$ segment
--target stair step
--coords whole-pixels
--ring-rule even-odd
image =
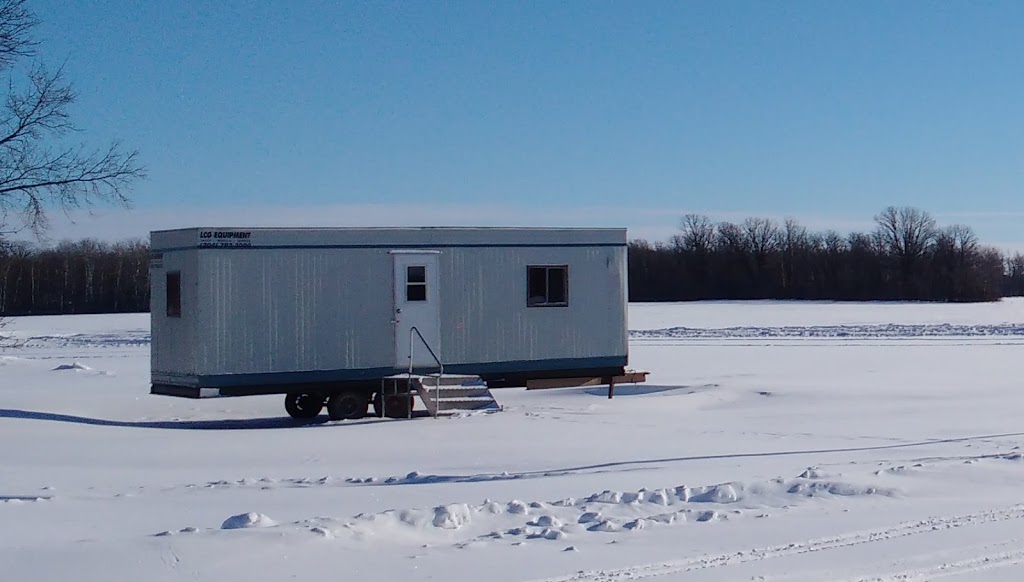
[[[498,408],[497,403],[492,399],[456,399],[452,400],[440,400],[439,411],[456,410],[477,410],[487,408]]]
[[[444,384],[445,377],[441,377],[442,383],[440,387],[433,385],[437,378],[421,377],[414,380],[413,385],[430,414],[442,415],[451,414],[461,411],[467,411],[491,409],[500,409],[486,385],[479,386],[467,385],[462,384],[466,377],[460,377],[460,383]]]
[[[434,404],[438,410],[448,410],[455,409],[474,410],[488,408],[499,408],[498,404],[492,399],[484,399],[460,399],[442,400]]]
[[[492,397],[482,396],[477,397],[461,397],[441,398],[436,400],[444,404],[451,403],[486,403],[495,402]]]
[[[486,387],[481,388],[477,387],[442,387],[439,389],[424,384],[424,389],[430,398],[438,397],[442,399],[453,398],[469,398],[480,397],[489,399],[493,399],[493,397]]]
[[[441,386],[460,386],[475,385],[486,386],[478,376],[448,375],[445,375],[440,377],[440,381]],[[423,382],[428,385],[433,385],[436,381],[436,377],[428,377],[430,376],[421,378]]]

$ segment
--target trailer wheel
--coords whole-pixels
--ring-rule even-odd
[[[307,393],[291,392],[286,395],[285,402],[285,408],[287,412],[292,418],[301,419],[313,419],[320,413],[323,407],[323,400],[322,396]]]
[[[414,396],[412,393],[405,392],[396,394],[389,394],[384,397],[385,411],[387,417],[392,418],[407,418],[414,407]]]
[[[327,403],[328,414],[331,420],[356,419],[363,418],[366,414],[368,406],[368,400],[365,393],[355,390],[348,390],[330,396]]]
[[[382,418],[384,416],[383,397],[379,391],[373,394],[372,401],[372,405],[373,415],[378,418]]]

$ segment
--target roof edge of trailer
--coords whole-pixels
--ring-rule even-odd
[[[211,227],[207,226],[151,231],[151,248],[156,251],[200,249],[317,248],[388,248],[399,249],[469,247],[564,247],[625,246],[627,229],[600,227],[312,227]]]
[[[328,232],[336,231],[341,232],[366,231],[438,231],[442,232],[461,231],[612,231],[627,231],[626,227],[553,226],[393,226],[334,226],[320,227],[302,226],[294,227],[278,226],[274,227],[238,225],[234,226],[220,225],[199,225],[195,226],[151,230],[150,233],[166,233],[185,232],[203,230],[236,230],[269,231]]]

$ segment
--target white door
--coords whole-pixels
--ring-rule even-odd
[[[440,315],[438,259],[438,251],[392,251],[394,270],[394,316],[396,368],[407,370],[411,360],[414,367],[437,368],[437,364],[430,350],[443,362],[440,342]]]

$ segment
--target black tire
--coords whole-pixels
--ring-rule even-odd
[[[360,419],[366,415],[369,402],[367,394],[361,391],[353,390],[347,390],[330,396],[327,403],[327,408],[328,414],[331,420]]]
[[[381,393],[378,391],[373,394],[372,403],[373,416],[377,418],[382,418],[384,410],[383,405],[383,399]]]
[[[397,394],[389,394],[385,396],[385,408],[386,416],[390,418],[408,418],[414,405],[414,396],[410,393],[399,393]]]
[[[299,419],[312,419],[317,417],[323,408],[323,397],[315,394],[295,392],[291,392],[286,395],[285,402],[285,408],[287,412],[292,418]]]

